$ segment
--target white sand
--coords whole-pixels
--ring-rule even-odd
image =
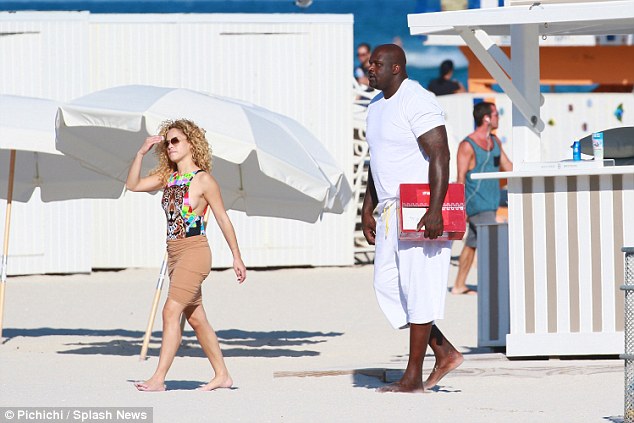
[[[204,285],[204,300],[209,318],[217,332],[237,389],[203,393],[193,389],[211,378],[211,369],[188,326],[182,346],[167,379],[168,393],[138,393],[130,381],[149,378],[157,363],[161,320],[158,314],[148,360],[139,362],[139,352],[154,292],[158,269],[130,269],[117,272],[97,272],[90,275],[13,277],[8,280],[5,305],[4,342],[0,347],[0,406],[76,407],[153,406],[155,422],[426,422],[619,422],[623,414],[623,362],[619,360],[506,360],[505,355],[477,348],[477,296],[447,296],[447,318],[437,324],[465,355],[466,362],[442,381],[439,388],[427,394],[378,394],[374,389],[383,384],[377,376],[387,369],[403,370],[407,360],[408,332],[392,330],[378,308],[372,289],[372,266],[360,266],[349,268],[250,270],[246,284],[238,286],[230,270],[214,272]],[[424,371],[430,371],[434,360],[429,355]],[[451,283],[457,269],[452,266]],[[468,281],[475,279],[475,267]]]

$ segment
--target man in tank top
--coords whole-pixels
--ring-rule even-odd
[[[465,184],[465,195],[466,211],[469,228],[465,243],[459,259],[459,270],[451,293],[456,294],[476,294],[466,286],[466,279],[474,259],[477,241],[477,224],[496,223],[496,214],[500,200],[499,179],[474,180],[470,177],[475,173],[506,171],[511,171],[513,166],[503,150],[499,138],[491,132],[498,128],[499,115],[495,104],[488,102],[480,102],[474,106],[473,114],[476,127],[475,131],[467,136],[459,145],[457,156],[457,182]]]

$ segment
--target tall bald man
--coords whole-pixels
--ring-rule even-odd
[[[366,138],[369,145],[371,158],[366,193],[362,210],[362,224],[364,235],[369,243],[376,245],[374,267],[374,287],[379,305],[394,328],[410,328],[410,352],[407,368],[401,380],[393,384],[379,388],[379,392],[421,392],[434,386],[449,372],[462,364],[463,357],[444,336],[433,321],[443,318],[450,258],[450,242],[436,240],[443,232],[442,203],[447,191],[449,172],[449,152],[443,111],[433,96],[416,82],[407,78],[405,53],[397,44],[379,45],[373,52],[370,59],[369,78],[370,87],[383,91],[368,106]],[[429,208],[418,224],[418,229],[424,231],[425,241],[402,241],[398,239],[397,201],[400,183],[429,183],[431,195]],[[422,367],[428,343],[434,352],[436,363],[427,380],[423,384]],[[375,208],[379,215],[378,221],[373,217]]]

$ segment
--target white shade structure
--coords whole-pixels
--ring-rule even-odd
[[[247,215],[280,217],[315,222],[323,212],[341,213],[351,197],[351,190],[343,172],[320,142],[303,126],[291,119],[252,104],[214,96],[191,90],[135,85],[107,89],[84,96],[60,107],[57,119],[57,148],[83,162],[86,166],[125,182],[130,162],[146,137],[155,134],[163,120],[185,118],[193,121],[205,130],[213,151],[213,173],[221,187],[225,206],[229,209],[245,211]],[[157,162],[149,157],[144,162],[143,173],[147,173]]]

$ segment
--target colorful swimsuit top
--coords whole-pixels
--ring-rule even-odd
[[[162,206],[166,214],[167,220],[167,240],[176,240],[198,235],[205,235],[203,216],[199,216],[194,213],[189,200],[189,186],[195,175],[203,170],[187,173],[180,175],[175,171],[169,178],[163,193],[162,202]]]

